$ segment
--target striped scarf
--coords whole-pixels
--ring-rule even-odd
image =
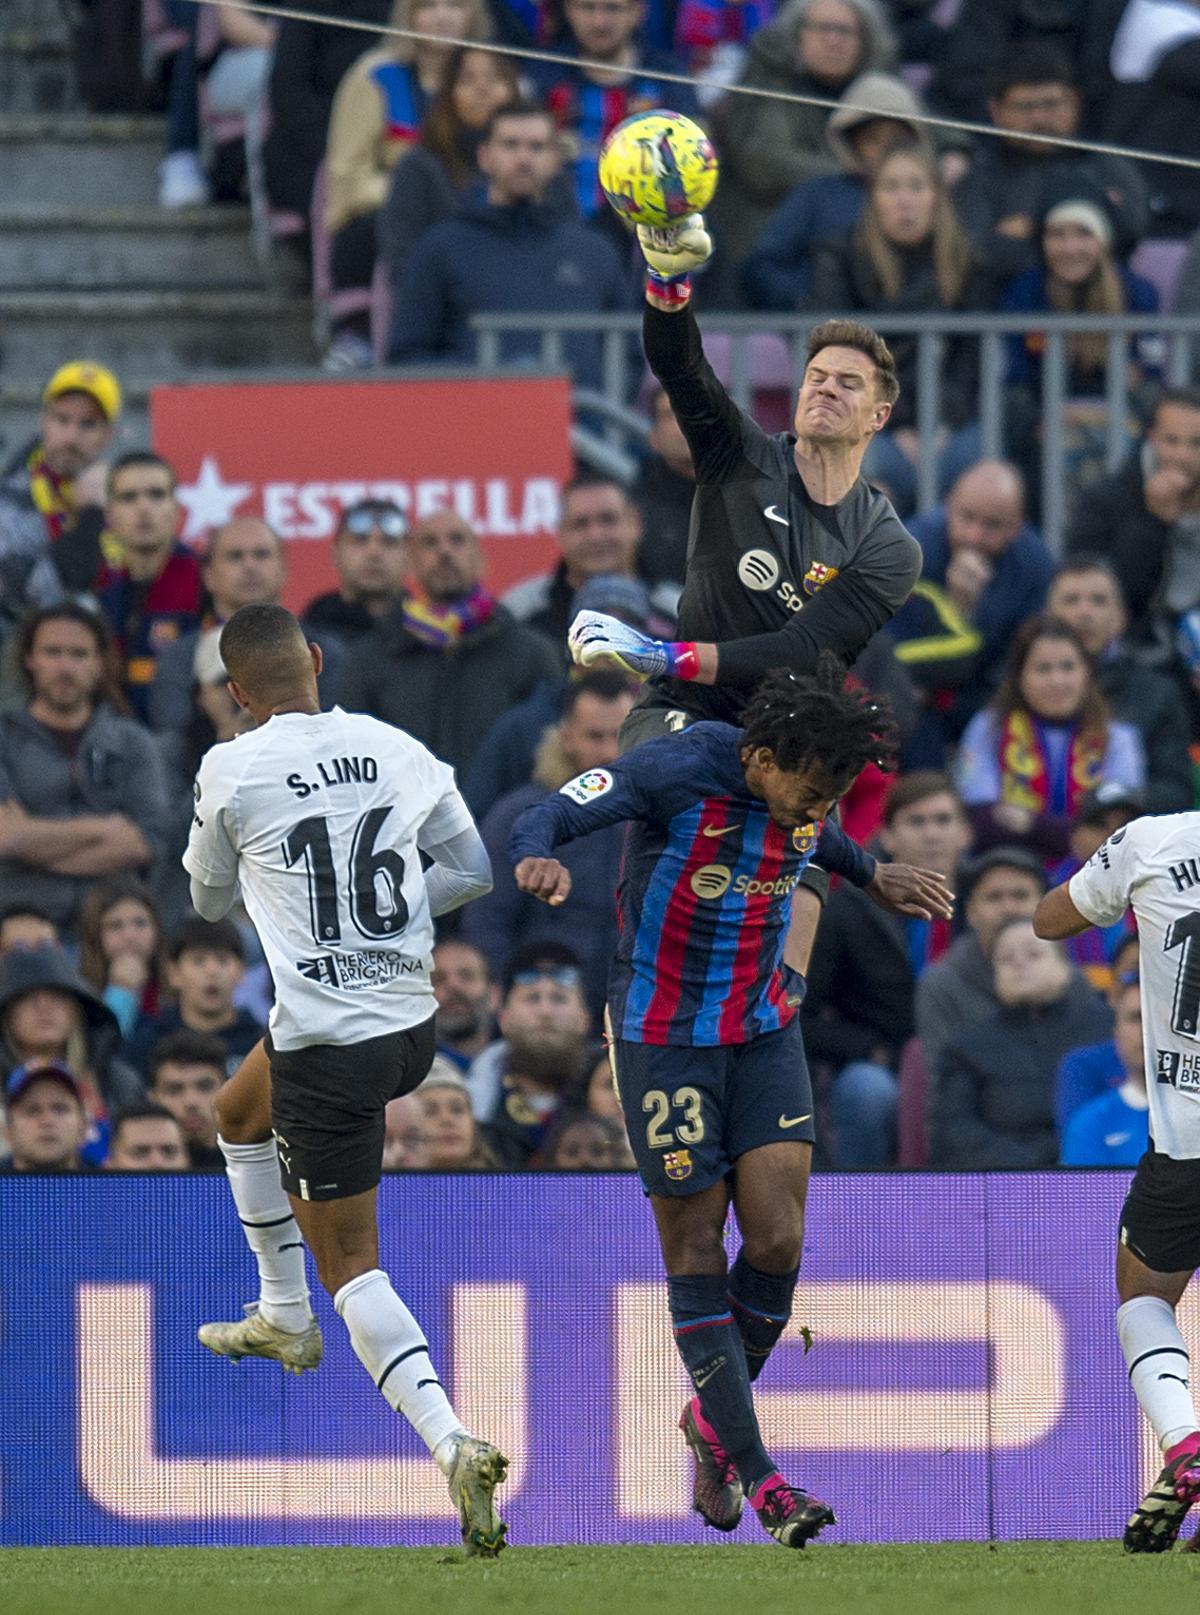
[[[1071,733],[1062,766],[1052,772],[1049,752],[1041,724],[1022,711],[1012,711],[1003,721],[1000,739],[1001,801],[1038,812],[1073,818],[1083,797],[1099,784],[1107,740],[1092,733]]]
[[[45,460],[42,446],[38,443],[27,460],[30,492],[34,504],[45,524],[48,541],[52,543],[62,537],[74,520],[73,486],[70,480],[58,476]]]
[[[403,623],[410,633],[424,644],[442,650],[451,649],[463,639],[482,628],[492,617],[497,607],[498,601],[480,585],[476,585],[464,598],[450,603],[432,602],[417,594],[408,595],[403,599],[401,609]]]

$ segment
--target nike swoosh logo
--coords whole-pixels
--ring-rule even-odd
[[[694,1387],[699,1391],[725,1366],[727,1359],[723,1354],[714,1362],[703,1369],[693,1376]]]
[[[1105,1136],[1104,1143],[1106,1147],[1113,1148],[1125,1143],[1129,1141],[1131,1135],[1127,1132],[1122,1133],[1110,1134]]]
[[[763,513],[766,518],[785,526],[789,526],[787,519],[779,514],[774,504],[764,508]]]
[[[705,837],[712,838],[720,838],[730,833],[739,827],[736,825],[730,825],[722,827],[708,825],[703,827],[702,833]]]
[[[811,1118],[811,1112],[804,1115],[793,1118],[788,1118],[781,1114],[778,1124],[781,1129],[787,1129],[797,1126]]]

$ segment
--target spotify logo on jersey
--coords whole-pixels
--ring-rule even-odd
[[[703,899],[719,899],[728,889],[731,879],[731,870],[726,866],[717,864],[703,866],[696,870],[691,879],[691,888],[694,894]]]
[[[780,574],[779,561],[769,552],[762,549],[753,549],[744,553],[738,562],[737,571],[740,581],[748,588],[755,591],[765,591],[771,589],[778,581]]]

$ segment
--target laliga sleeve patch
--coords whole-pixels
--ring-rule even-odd
[[[592,769],[581,774],[561,787],[560,792],[578,804],[585,805],[610,791],[615,783],[613,775],[605,769]]]

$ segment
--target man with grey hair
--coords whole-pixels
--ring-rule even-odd
[[[897,44],[885,8],[874,0],[790,0],[770,23],[754,35],[739,83],[761,93],[729,95],[714,111],[711,130],[722,155],[721,183],[710,212],[720,249],[715,267],[720,284],[705,289],[710,298],[724,302],[733,297],[740,269],[775,208],[804,180],[837,172],[838,163],[827,136],[830,109],[807,100],[836,101],[859,74],[894,70]]]

